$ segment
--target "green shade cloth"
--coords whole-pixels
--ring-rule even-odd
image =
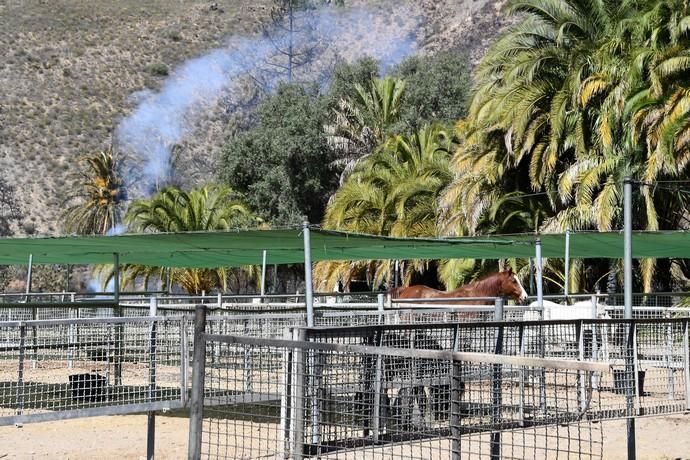
[[[204,267],[258,265],[262,264],[262,251],[266,250],[268,264],[302,263],[304,259],[302,229],[287,230],[265,230],[183,233],[129,234],[115,236],[15,238],[0,239],[0,265],[26,264],[31,253],[35,264],[89,264],[112,263],[114,253],[119,254],[120,264],[140,264],[154,266],[189,267]],[[474,258],[485,259],[534,257],[536,235],[508,235],[492,237],[471,237],[440,239],[402,239],[311,229],[312,261],[337,260],[430,259]],[[638,258],[690,258],[690,232],[636,232],[633,236],[633,257]],[[623,232],[584,232],[570,234],[570,258],[623,258]],[[565,234],[548,234],[540,236],[543,256],[547,258],[563,258],[565,251]]]

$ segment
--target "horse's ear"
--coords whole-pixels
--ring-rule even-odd
[[[513,271],[511,266],[510,265],[506,271],[508,274],[509,275],[513,275]]]

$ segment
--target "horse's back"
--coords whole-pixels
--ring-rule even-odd
[[[403,299],[432,298],[438,296],[439,291],[424,285],[412,285],[414,286],[402,287],[398,287],[388,291],[393,299]]]

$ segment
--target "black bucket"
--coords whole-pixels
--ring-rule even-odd
[[[106,377],[95,373],[82,373],[69,375],[69,382],[71,390],[71,395],[73,399],[79,402],[90,402],[103,401],[105,394],[105,390],[107,383]]]
[[[614,392],[618,394],[625,394],[628,384],[628,380],[626,377],[626,371],[623,369],[614,369],[613,372],[614,388]],[[639,395],[644,395],[644,382],[646,371],[641,370],[637,372],[637,380],[639,392]]]

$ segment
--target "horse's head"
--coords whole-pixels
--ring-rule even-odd
[[[506,296],[514,299],[522,303],[526,300],[527,294],[516,275],[513,272],[511,267],[509,269],[499,273],[501,277],[500,291],[500,295]]]

